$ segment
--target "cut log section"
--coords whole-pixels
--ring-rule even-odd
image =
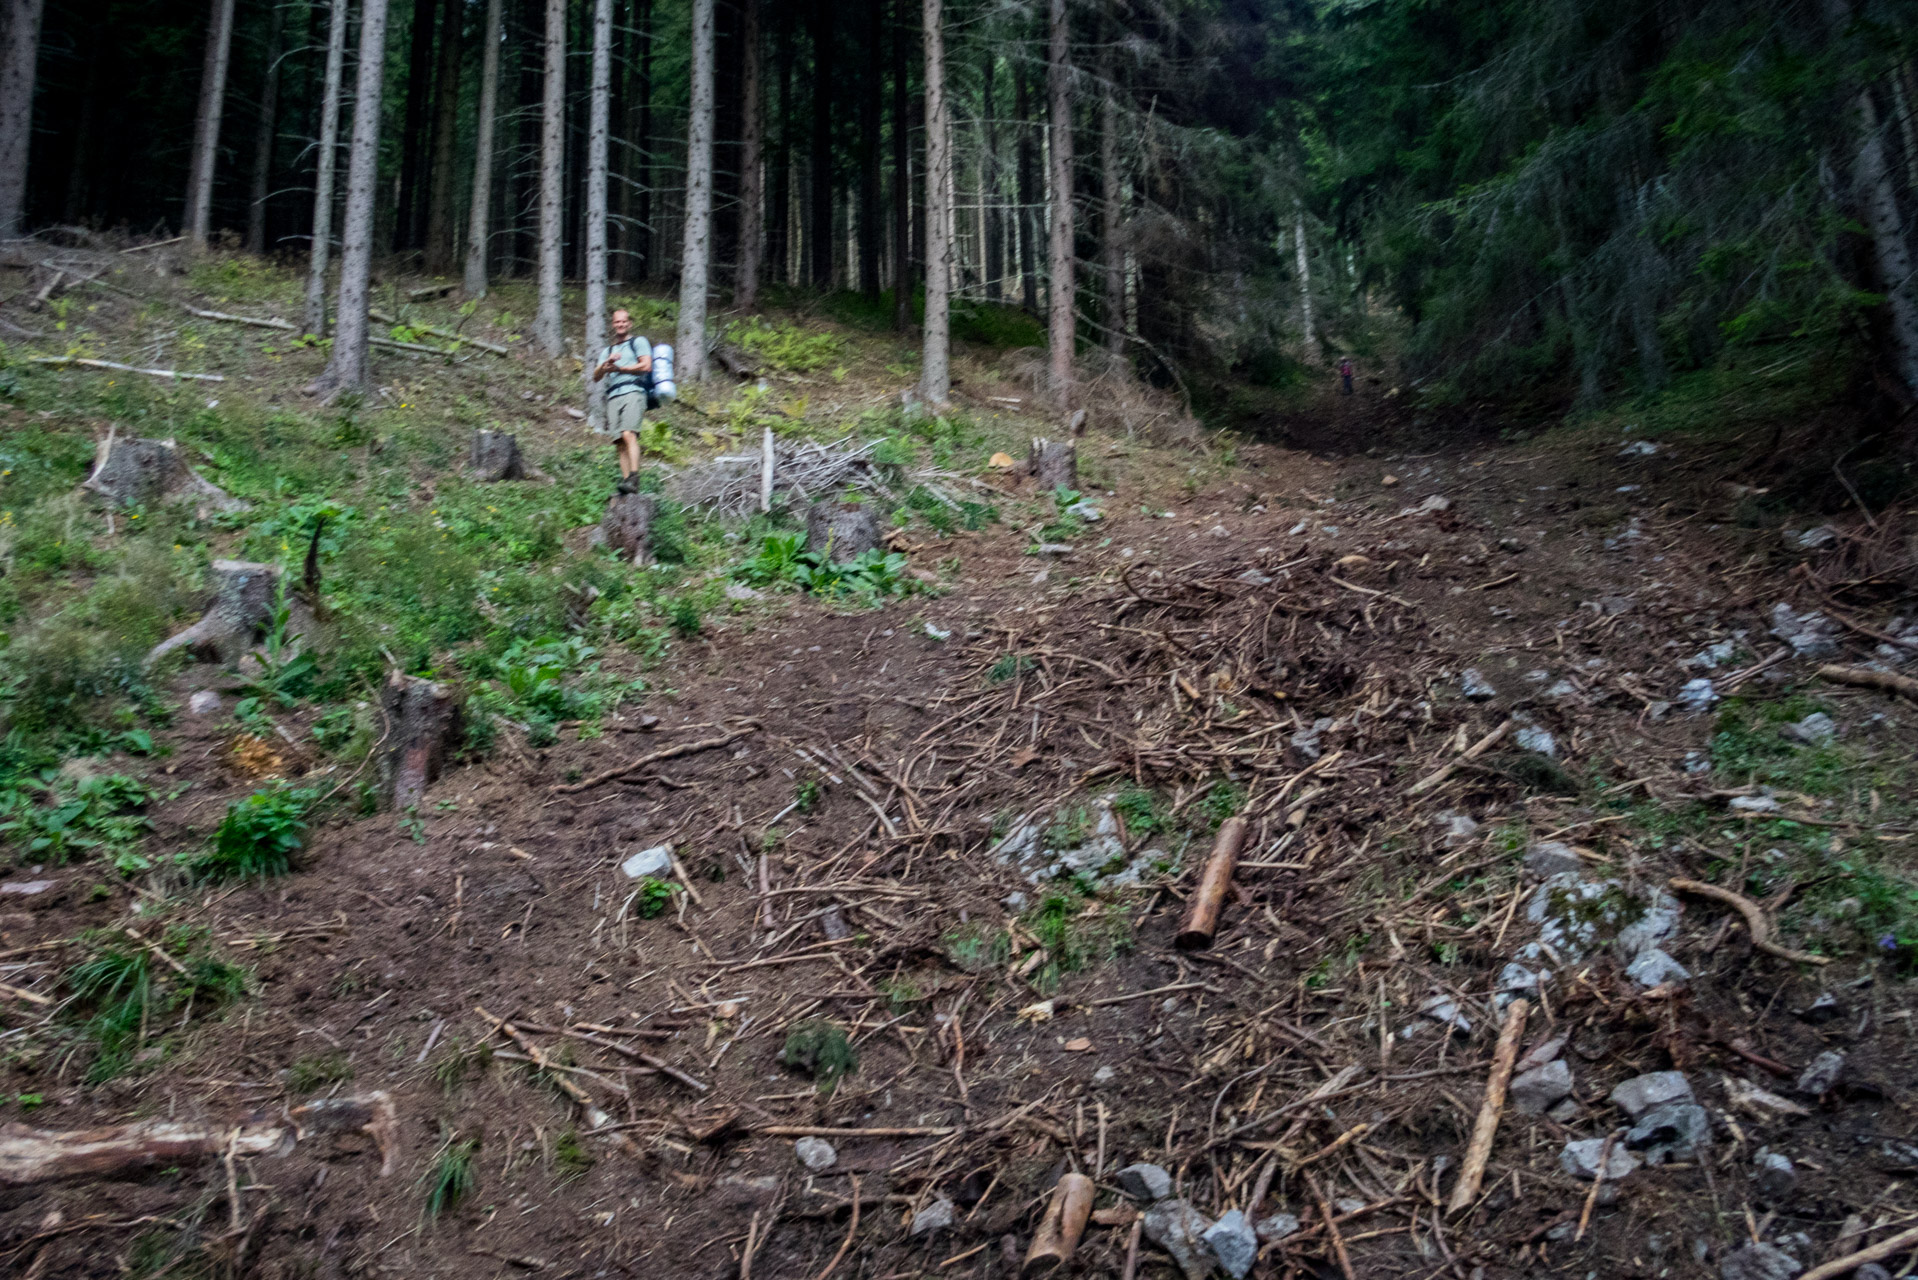
[[[1053,441],[1035,437],[1031,442],[1027,465],[1029,473],[1035,477],[1041,490],[1048,493],[1060,488],[1074,490],[1078,488],[1076,470],[1076,446],[1068,441]]]
[[[194,502],[201,519],[210,513],[244,511],[248,506],[197,474],[181,456],[174,441],[133,438],[117,440],[111,431],[98,453],[92,472],[81,487],[121,507],[146,507],[169,501]]]
[[[403,811],[423,804],[426,788],[441,775],[450,746],[461,727],[459,700],[449,686],[396,671],[390,674],[382,693],[382,706],[386,721],[386,743],[381,761],[382,789],[385,802],[394,810]]]
[[[382,1091],[359,1097],[322,1100],[293,1110],[286,1119],[251,1119],[224,1126],[160,1120],[74,1131],[40,1129],[16,1122],[0,1126],[0,1186],[23,1186],[70,1179],[122,1175],[157,1167],[170,1167],[230,1154],[251,1157],[290,1155],[299,1140],[321,1133],[364,1132],[374,1139],[382,1155],[381,1177],[390,1175],[397,1152],[398,1120],[389,1095]]]
[[[871,507],[830,500],[814,504],[808,511],[806,550],[824,555],[833,563],[845,563],[881,546],[882,536],[878,522]]]
[[[650,557],[650,527],[656,512],[656,500],[652,495],[643,493],[615,494],[609,502],[599,528],[603,543],[612,547],[634,564],[644,564]]]
[[[470,451],[470,468],[476,481],[490,483],[527,478],[526,467],[515,435],[483,428],[474,430]]]
[[[148,668],[175,650],[185,649],[197,659],[232,665],[258,641],[272,616],[278,570],[275,566],[232,560],[215,560],[210,568],[215,599],[199,622],[155,646],[144,659]]]

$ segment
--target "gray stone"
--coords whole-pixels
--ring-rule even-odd
[[[833,1167],[837,1160],[837,1150],[825,1139],[813,1136],[799,1138],[794,1144],[795,1154],[802,1164],[810,1170],[817,1172]]]
[[[1696,713],[1708,710],[1720,697],[1709,678],[1699,677],[1687,682],[1677,695],[1676,701],[1688,711]]]
[[[1750,796],[1738,796],[1731,799],[1728,806],[1733,812],[1758,813],[1776,813],[1784,806],[1770,793]]]
[[[0,884],[0,895],[27,897],[39,896],[54,888],[58,881],[48,879],[27,881],[11,881]]]
[[[749,601],[762,598],[763,593],[742,583],[730,582],[724,587],[724,595],[728,600],[739,601]]]
[[[1509,1096],[1515,1109],[1526,1115],[1540,1115],[1573,1091],[1573,1077],[1569,1064],[1559,1058],[1515,1077],[1509,1085]]]
[[[1460,684],[1461,691],[1466,698],[1475,701],[1484,701],[1497,697],[1497,689],[1476,669],[1467,669],[1461,673]]]
[[[1136,1163],[1119,1170],[1114,1178],[1123,1192],[1136,1200],[1149,1204],[1170,1196],[1172,1192],[1172,1181],[1170,1173],[1159,1165],[1147,1163]]]
[[[952,1201],[944,1197],[940,1197],[914,1215],[910,1229],[910,1235],[917,1236],[950,1228],[955,1220],[955,1207]]]
[[[1573,847],[1563,842],[1549,841],[1532,844],[1527,850],[1524,861],[1527,870],[1543,878],[1569,873],[1575,874],[1582,870],[1583,864]]]
[[[1761,1195],[1773,1201],[1786,1198],[1795,1187],[1797,1176],[1792,1160],[1782,1154],[1762,1150],[1754,1160],[1753,1175],[1754,1184]]]
[[[1257,1259],[1259,1243],[1255,1230],[1239,1209],[1232,1209],[1222,1215],[1202,1237],[1223,1269],[1235,1280],[1242,1280]]]
[[[1527,992],[1535,989],[1550,978],[1550,970],[1536,970],[1515,961],[1505,965],[1500,974],[1498,989],[1501,993]]]
[[[1812,746],[1825,745],[1837,737],[1837,726],[1830,716],[1822,712],[1814,712],[1797,722],[1784,725],[1780,731],[1783,736]]]
[[[1782,1250],[1766,1244],[1750,1244],[1726,1256],[1721,1263],[1721,1280],[1792,1280],[1804,1270],[1800,1263]]]
[[[1636,1121],[1655,1108],[1678,1102],[1689,1103],[1696,1101],[1692,1087],[1686,1077],[1678,1071],[1661,1071],[1638,1076],[1623,1082],[1612,1091],[1609,1100]]]
[[[223,700],[220,694],[213,690],[200,690],[193,693],[188,699],[187,708],[188,714],[195,716],[217,714],[222,710]]]
[[[1527,725],[1518,728],[1514,734],[1515,745],[1524,750],[1548,757],[1556,757],[1556,739],[1551,733],[1535,725]]]
[[[1152,1205],[1143,1216],[1143,1235],[1172,1256],[1187,1280],[1202,1280],[1212,1269],[1213,1255],[1203,1239],[1213,1223],[1184,1200],[1165,1198]]]
[[[1693,1101],[1668,1103],[1648,1111],[1624,1137],[1624,1145],[1641,1155],[1647,1164],[1656,1165],[1672,1161],[1693,1161],[1711,1144],[1711,1132],[1709,1114]]]
[[[1657,945],[1676,932],[1680,905],[1669,893],[1648,885],[1634,890],[1616,881],[1585,880],[1570,872],[1549,877],[1535,892],[1527,907],[1527,918],[1540,925],[1539,942],[1566,960],[1576,960],[1609,943],[1628,961],[1646,949]]]
[[[1449,847],[1457,847],[1467,843],[1476,837],[1480,829],[1480,824],[1469,816],[1454,812],[1448,811],[1438,815],[1436,821],[1440,829],[1442,841]]]
[[[1267,1244],[1284,1239],[1299,1232],[1301,1224],[1296,1215],[1281,1212],[1269,1216],[1257,1222],[1254,1229],[1259,1241]]]
[[[631,854],[621,865],[622,872],[629,878],[635,880],[647,877],[661,878],[672,873],[673,847],[669,844],[663,844]]]
[[[1686,968],[1661,949],[1653,947],[1641,952],[1627,968],[1626,975],[1645,988],[1653,988],[1669,982],[1679,982],[1689,980],[1692,976]]]
[[[1577,1118],[1582,1112],[1584,1108],[1574,1099],[1569,1097],[1554,1105],[1545,1113],[1548,1117],[1560,1124],[1568,1124]]]
[[[1892,1275],[1886,1268],[1876,1263],[1867,1263],[1853,1271],[1851,1280],[1892,1280]]]
[[[1798,1011],[1797,1016],[1814,1024],[1821,1024],[1830,1021],[1843,1013],[1843,1005],[1831,991],[1825,991],[1820,993],[1805,1009]]]
[[[1801,1093],[1820,1098],[1831,1091],[1838,1083],[1845,1065],[1845,1055],[1835,1051],[1827,1051],[1818,1055],[1804,1070],[1797,1079],[1795,1088]]]
[[[1420,1007],[1420,1012],[1428,1017],[1445,1024],[1458,1033],[1463,1034],[1469,1033],[1471,1026],[1470,1020],[1464,1017],[1455,1001],[1450,996],[1440,995],[1426,1000]]]
[[[1606,1141],[1600,1138],[1569,1142],[1560,1154],[1561,1169],[1568,1175],[1586,1181],[1593,1181],[1598,1175],[1599,1163]],[[1620,1143],[1614,1143],[1605,1167],[1605,1180],[1611,1183],[1627,1176],[1639,1167],[1640,1161]]]
[[[1064,556],[1070,554],[1076,550],[1075,544],[1053,542],[1043,542],[1035,545],[1031,550],[1032,554],[1042,556]]]

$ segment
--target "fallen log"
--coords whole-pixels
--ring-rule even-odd
[[[1064,1267],[1070,1260],[1080,1240],[1093,1205],[1095,1186],[1091,1179],[1080,1173],[1067,1173],[1060,1178],[1047,1211],[1036,1232],[1023,1264],[1022,1272],[1030,1272],[1043,1263],[1050,1269]]]
[[[1820,666],[1817,673],[1821,678],[1834,682],[1895,693],[1918,702],[1918,680],[1894,673],[1837,665]]]
[[[144,368],[106,360],[68,356],[39,356],[29,358],[28,363],[61,366],[73,366],[136,373],[149,376],[223,383],[226,379],[223,375],[191,373],[173,370]]]
[[[1470,1207],[1478,1195],[1502,1113],[1529,1008],[1525,999],[1515,999],[1509,1008],[1497,1042],[1485,1093],[1463,1161],[1459,1178],[1447,1207],[1447,1213],[1456,1214]]]
[[[1242,817],[1231,817],[1221,825],[1203,871],[1201,880],[1190,901],[1184,921],[1175,939],[1175,946],[1181,950],[1199,950],[1209,948],[1212,944],[1225,896],[1231,884],[1238,856],[1247,836],[1247,820]]]

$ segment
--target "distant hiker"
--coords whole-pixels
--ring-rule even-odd
[[[606,395],[606,417],[598,432],[615,438],[620,479],[618,489],[621,494],[635,492],[641,455],[639,436],[652,368],[651,345],[645,337],[633,335],[630,313],[618,308],[611,315],[613,342],[603,353],[593,372],[593,381],[609,380]]]
[[[1342,382],[1342,394],[1351,396],[1354,392],[1354,364],[1350,357],[1343,357],[1338,367],[1338,372]]]

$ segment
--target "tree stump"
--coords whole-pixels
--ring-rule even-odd
[[[174,441],[131,438],[118,441],[111,430],[96,458],[93,470],[81,487],[123,507],[149,506],[172,500],[189,500],[198,504],[199,515],[246,510],[248,506],[197,474],[181,457]]]
[[[527,479],[526,467],[515,436],[509,433],[477,428],[472,435],[470,454],[470,468],[476,481],[484,483]]]
[[[390,674],[382,692],[382,708],[387,722],[386,741],[381,762],[382,797],[391,809],[402,811],[421,805],[427,787],[440,776],[451,743],[461,724],[459,702],[451,689],[442,684],[394,671]]]
[[[829,500],[813,504],[807,513],[807,551],[824,554],[832,563],[845,563],[881,546],[882,538],[880,527],[871,507]]]
[[[278,574],[276,566],[229,560],[215,560],[210,568],[215,600],[196,624],[153,647],[144,659],[148,668],[174,650],[185,649],[198,659],[232,665],[258,641],[272,617]]]
[[[1034,438],[1031,442],[1027,469],[1037,479],[1039,488],[1048,493],[1062,487],[1071,490],[1077,490],[1076,463],[1076,448],[1072,443],[1050,441],[1043,438]]]
[[[634,564],[644,564],[650,555],[650,527],[656,511],[656,501],[653,495],[641,493],[615,495],[609,502],[600,526],[603,544],[611,546]]]

